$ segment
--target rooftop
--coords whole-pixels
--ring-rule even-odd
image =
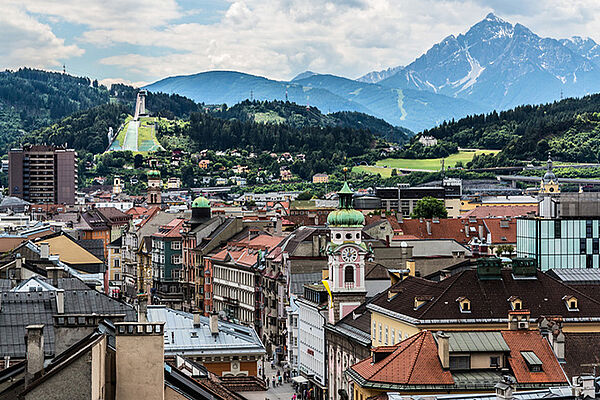
[[[164,306],[151,305],[147,306],[147,317],[150,322],[165,322],[165,354],[196,354],[201,353],[205,355],[216,354],[252,354],[261,355],[265,353],[265,349],[256,332],[252,328],[220,320],[218,322],[219,332],[216,336],[211,334],[209,323],[209,317],[200,316],[200,326],[194,326],[192,314],[171,309]]]

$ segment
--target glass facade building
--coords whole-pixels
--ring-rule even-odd
[[[600,218],[578,219],[556,219],[518,218],[517,223],[517,256],[534,258],[542,270],[557,268],[598,268],[600,264],[599,254],[600,246]]]

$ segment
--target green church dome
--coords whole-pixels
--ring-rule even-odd
[[[155,177],[160,178],[160,172],[157,170],[150,170],[147,172],[147,176],[150,177]]]
[[[198,196],[192,203],[192,208],[210,208],[210,203],[208,199],[202,196]]]
[[[339,193],[338,191],[339,199],[339,205],[338,210],[330,212],[327,219],[327,223],[329,226],[344,227],[355,227],[364,225],[365,219],[364,215],[359,211],[352,208],[352,200],[353,192],[348,185],[346,181]]]
[[[331,226],[344,227],[352,227],[361,226],[364,224],[365,218],[363,214],[359,211],[354,209],[341,209],[330,212],[327,219],[327,224]]]

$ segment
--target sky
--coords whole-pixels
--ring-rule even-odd
[[[515,0],[338,0],[329,2],[321,0],[21,0],[0,0],[0,49],[2,69],[14,69],[24,66],[61,71],[64,64],[68,73],[97,79],[104,83],[124,82],[140,86],[169,76],[190,74],[211,70],[234,70],[286,81],[306,70],[355,78],[371,71],[408,64],[446,36],[463,33],[491,12],[512,23],[522,23],[540,36],[562,38],[578,35],[600,41],[600,2],[596,0],[551,0],[537,1]]]

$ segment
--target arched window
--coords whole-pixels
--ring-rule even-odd
[[[348,265],[345,267],[344,274],[344,282],[347,283],[353,283],[354,281],[354,267],[350,265]]]

